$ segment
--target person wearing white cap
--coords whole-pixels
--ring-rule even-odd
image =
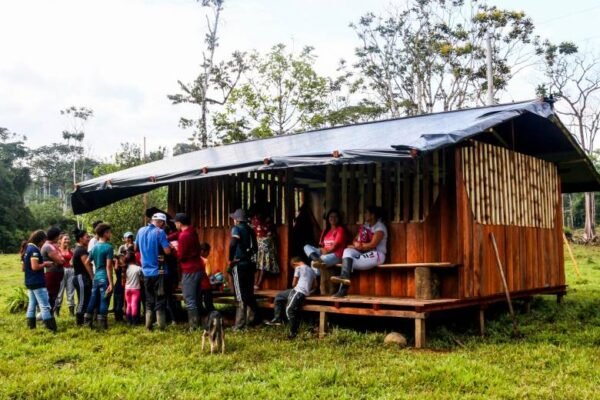
[[[166,315],[165,311],[166,301],[164,286],[164,276],[166,272],[164,264],[164,255],[172,253],[166,234],[163,229],[166,224],[167,216],[163,213],[158,212],[153,215],[149,224],[138,231],[135,242],[135,249],[140,251],[146,299],[145,325],[148,330],[152,329],[154,312],[160,330],[166,328]]]
[[[234,329],[239,330],[244,328],[248,325],[254,324],[256,315],[257,305],[254,293],[253,285],[256,266],[253,259],[257,249],[256,238],[254,232],[249,225],[244,210],[238,209],[229,216],[234,220],[235,225],[232,229],[232,235],[229,250],[229,265],[232,271],[233,278],[237,303],[236,317]]]

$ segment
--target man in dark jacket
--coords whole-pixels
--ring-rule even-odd
[[[237,304],[236,317],[234,330],[239,330],[244,328],[248,325],[254,324],[256,315],[257,305],[254,293],[253,285],[256,268],[253,257],[256,251],[256,239],[253,231],[249,225],[245,213],[242,209],[238,209],[229,216],[234,220],[235,225],[232,229],[231,240],[229,250],[229,265],[232,269],[233,278],[235,289]]]

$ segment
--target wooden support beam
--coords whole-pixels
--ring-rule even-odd
[[[324,311],[320,311],[319,314],[319,339],[323,339],[325,336],[327,329],[327,313]]]
[[[415,320],[415,348],[419,348],[419,349],[424,347],[426,342],[426,329],[425,318],[418,318],[416,319]]]
[[[485,309],[486,308],[482,307],[479,310],[479,323],[480,335],[483,337],[485,334]]]

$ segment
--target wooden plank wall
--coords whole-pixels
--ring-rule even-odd
[[[334,190],[328,198],[323,187],[319,190],[302,189],[293,186],[288,197],[289,214],[286,210],[286,198],[285,171],[277,171],[273,175],[256,173],[205,179],[174,184],[169,187],[169,211],[174,212],[184,211],[188,213],[197,227],[201,241],[208,241],[213,248],[210,259],[213,270],[222,270],[226,264],[227,250],[231,221],[227,216],[229,211],[240,206],[247,208],[253,204],[257,187],[268,188],[270,200],[276,207],[277,234],[281,275],[267,277],[264,287],[268,289],[282,289],[287,287],[290,277],[287,264],[289,244],[287,217],[293,216],[308,194],[321,205],[315,209],[327,210],[326,199],[339,207],[347,217],[349,230],[354,235],[364,217],[363,212],[365,207],[371,204],[381,205],[386,212],[386,219],[389,231],[388,262],[425,262],[444,261],[457,262],[459,255],[458,243],[455,239],[457,222],[455,186],[446,183],[454,181],[447,177],[449,171],[454,174],[454,157],[446,157],[447,152],[436,152],[425,157],[381,164],[334,166],[328,175]],[[397,270],[393,271],[377,270],[358,274],[352,292],[367,295],[409,297],[414,296],[414,280],[412,271]],[[442,280],[442,295],[455,298],[458,294],[458,271],[447,271]],[[315,216],[317,221],[322,221],[320,214]]]
[[[289,258],[288,249],[288,224],[285,223],[288,211],[285,206],[286,186],[286,171],[280,171],[244,173],[176,183],[169,185],[169,213],[184,212],[189,214],[198,230],[199,237],[201,242],[208,242],[212,247],[209,259],[213,272],[226,270],[230,234],[233,222],[229,217],[229,213],[241,206],[247,210],[259,200],[260,204],[268,203],[272,212],[270,216],[276,227],[276,238],[278,245],[280,266],[284,266],[279,275],[267,276],[263,289],[277,289],[286,286],[289,278],[287,264]],[[301,195],[294,191],[295,195],[290,198],[292,205],[302,199]]]
[[[442,296],[466,298],[502,293],[502,289],[488,235],[493,232],[496,238],[510,290],[534,289],[565,284],[564,271],[560,185],[555,167],[526,156],[476,143],[466,149],[450,149],[415,160],[383,164],[334,166],[328,175],[333,192],[328,195],[322,185],[319,190],[293,186],[282,170],[271,175],[254,173],[173,184],[169,186],[169,211],[187,211],[199,229],[201,240],[209,242],[214,248],[210,259],[213,268],[221,269],[225,266],[231,225],[227,212],[239,206],[249,207],[255,199],[258,188],[265,189],[276,211],[273,217],[276,222],[281,275],[268,277],[264,287],[270,289],[282,289],[288,287],[290,276],[287,266],[291,218],[307,198],[320,202],[315,210],[327,210],[326,201],[335,204],[346,216],[349,230],[355,234],[364,216],[363,211],[368,204],[379,204],[385,209],[389,235],[387,263],[444,261],[463,264],[456,270],[441,272]],[[414,297],[414,280],[412,271],[392,270],[373,270],[356,275],[351,292],[365,295],[405,297]],[[471,168],[476,160],[484,163],[483,168]],[[321,221],[321,215],[315,215],[317,221]]]
[[[489,236],[493,233],[497,242],[501,260],[504,266],[510,291],[528,290],[553,286],[564,285],[564,270],[560,182],[555,166],[528,156],[474,141],[471,146],[456,150],[456,181],[458,208],[458,226],[460,240],[462,271],[459,280],[459,291],[462,297],[468,298],[502,293],[502,286]],[[481,167],[473,169],[474,163],[483,163]]]

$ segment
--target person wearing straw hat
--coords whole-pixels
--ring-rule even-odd
[[[158,212],[153,215],[149,224],[138,231],[135,242],[135,249],[141,252],[142,270],[144,278],[144,284],[146,299],[145,325],[148,330],[152,329],[154,312],[155,313],[158,326],[162,331],[166,326],[166,300],[164,282],[165,269],[164,262],[164,255],[172,253],[166,234],[163,229],[167,222],[167,216],[163,213]]]
[[[237,306],[234,330],[240,330],[249,325],[253,325],[255,321],[257,306],[253,287],[256,268],[254,260],[254,255],[257,249],[256,238],[254,232],[248,223],[245,212],[241,209],[238,209],[229,215],[234,221],[235,225],[232,229],[231,239],[229,249],[229,266],[232,270]]]

